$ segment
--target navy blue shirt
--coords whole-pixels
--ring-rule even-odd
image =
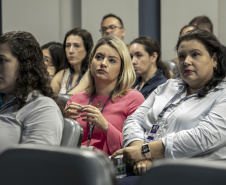
[[[148,97],[152,92],[154,90],[160,85],[166,82],[167,80],[167,79],[164,75],[162,70],[160,69],[158,69],[154,75],[145,83],[141,89],[138,88],[138,89],[143,95],[146,100]],[[142,79],[139,75],[136,79],[135,83],[133,84],[132,88],[136,88],[141,82]]]

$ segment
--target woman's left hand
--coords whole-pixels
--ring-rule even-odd
[[[152,161],[150,160],[142,160],[144,161],[140,161],[136,163],[135,164],[133,168],[133,170],[134,174],[138,175],[142,175],[151,167],[152,163]]]
[[[141,146],[143,145],[137,145],[133,146],[129,146],[123,149],[121,149],[115,152],[112,156],[112,158],[117,157],[115,156],[123,154],[123,161],[131,165],[132,166],[136,163],[140,161],[146,160],[146,157],[142,154],[141,150]]]
[[[91,105],[86,105],[88,106],[83,106],[81,112],[83,113],[79,116],[83,118],[82,121],[89,122],[90,122],[94,123],[96,127],[100,128],[104,133],[105,135],[107,134],[108,124],[107,120],[106,120],[102,114],[99,109]]]

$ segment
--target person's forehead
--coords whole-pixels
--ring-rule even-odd
[[[206,47],[205,46],[200,40],[196,39],[192,39],[190,40],[185,40],[181,42],[179,46],[178,51],[185,49],[185,48],[188,49],[192,50],[193,49],[206,50]]]
[[[102,22],[102,26],[115,25],[121,26],[119,25],[121,25],[118,19],[114,17],[109,17],[103,20],[105,21]]]

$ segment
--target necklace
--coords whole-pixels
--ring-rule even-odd
[[[98,101],[97,105],[96,106],[98,109],[101,105],[101,102],[107,97],[105,97],[101,100],[100,101],[97,95],[96,98]]]

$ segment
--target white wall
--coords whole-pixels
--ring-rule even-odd
[[[201,15],[205,15],[209,17],[213,23],[214,27],[214,34],[219,37],[223,44],[226,40],[223,36],[226,37],[222,32],[222,28],[226,29],[225,21],[225,16],[222,20],[222,15],[226,13],[222,12],[226,8],[226,4],[225,0],[221,0],[221,2],[224,6],[220,6],[219,0],[161,0],[161,38],[162,60],[169,60],[175,57],[176,55],[174,48],[176,44],[180,29],[195,17]],[[219,24],[219,20],[222,22]],[[221,13],[218,12],[221,11]]]
[[[139,25],[138,23],[139,19],[138,15],[139,11],[138,5],[139,1],[137,0],[82,0],[82,24],[81,24],[83,28],[88,30],[92,34],[94,42],[95,42],[101,37],[101,33],[99,32],[102,19],[102,17],[109,13],[112,13],[118,16],[122,19],[126,32],[124,39],[125,42],[129,42],[138,37],[139,33]]]
[[[33,34],[41,45],[46,43],[50,41],[54,41],[63,42],[63,39],[66,32],[75,27],[81,24],[80,0],[27,0],[2,0],[2,29],[3,33],[10,31],[16,30],[27,31]]]
[[[139,0],[56,0],[2,0],[2,29],[3,33],[14,30],[22,30],[31,32],[37,39],[41,45],[50,41],[56,41],[63,42],[63,39],[66,32],[75,27],[81,27],[90,31],[95,42],[101,37],[101,33],[99,32],[101,20],[103,16],[109,13],[113,13],[121,17],[124,23],[126,30],[125,42],[129,42],[137,37],[138,37],[139,25],[138,21],[139,19]],[[168,60],[177,56],[174,50],[180,29],[194,17],[200,15],[208,15],[214,24],[214,34],[219,37],[220,41],[226,46],[226,0],[161,0],[161,42],[162,56],[163,60]]]
[[[226,45],[226,1],[224,0],[219,0],[219,5],[218,3],[219,9],[218,11],[219,15],[218,14],[219,18],[218,23],[219,21],[218,27],[219,31],[218,35],[221,42],[225,45]]]

